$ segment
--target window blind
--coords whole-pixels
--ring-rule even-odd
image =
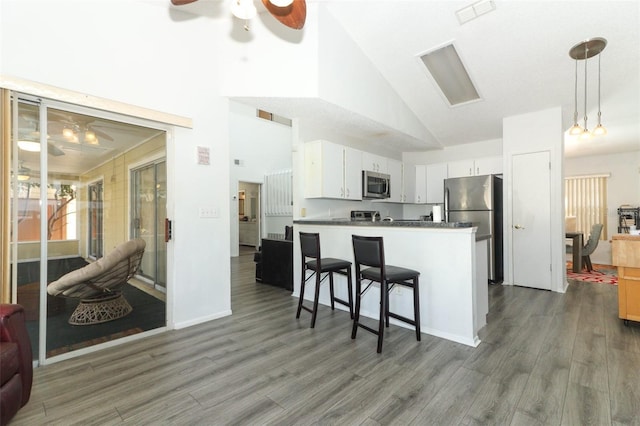
[[[270,173],[265,175],[266,196],[265,203],[265,216],[292,216],[293,212],[292,179],[292,169],[279,171]]]
[[[603,224],[603,230],[600,239],[607,240],[607,179],[608,175],[596,175],[594,176],[585,176],[569,177],[565,178],[565,212],[566,216],[574,216],[576,219],[576,230],[583,233],[586,239],[591,231],[592,225],[598,223]]]

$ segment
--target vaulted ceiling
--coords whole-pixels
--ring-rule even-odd
[[[307,0],[308,4],[318,3],[327,8],[425,127],[432,138],[417,142],[380,124],[349,115],[347,111],[331,111],[325,104],[293,99],[253,100],[259,106],[290,118],[320,116],[335,128],[350,134],[384,135],[384,142],[395,140],[400,151],[430,150],[502,137],[502,121],[505,117],[562,106],[564,127],[569,128],[573,122],[574,103],[575,61],[568,55],[571,47],[586,39],[602,37],[609,41],[601,56],[601,93],[602,121],[609,131],[607,135],[587,140],[565,139],[565,155],[573,156],[640,150],[640,1],[538,1],[490,0],[474,1],[375,0]],[[481,97],[479,101],[450,107],[418,56],[449,43],[453,43]],[[597,123],[597,57],[588,61],[588,126],[591,130]],[[215,9],[218,16],[224,15],[224,4],[214,0],[201,0],[180,10],[205,15]],[[579,61],[578,94],[578,115],[581,124],[584,116],[584,61]],[[461,24],[456,12],[474,5],[489,8],[488,12]],[[260,0],[255,5],[264,12]]]

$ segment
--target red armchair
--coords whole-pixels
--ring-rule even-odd
[[[30,397],[33,373],[31,345],[25,323],[25,314],[22,306],[14,304],[0,304],[0,425],[5,426],[17,412],[22,407],[27,403]]]

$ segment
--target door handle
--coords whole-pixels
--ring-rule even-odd
[[[165,243],[169,242],[172,238],[172,221],[167,218],[165,218]]]
[[[515,225],[514,228],[517,229],[525,229],[525,227],[520,225]]]

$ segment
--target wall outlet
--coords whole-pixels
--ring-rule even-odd
[[[215,207],[200,207],[199,210],[199,217],[202,218],[218,218],[219,216],[219,209]]]

